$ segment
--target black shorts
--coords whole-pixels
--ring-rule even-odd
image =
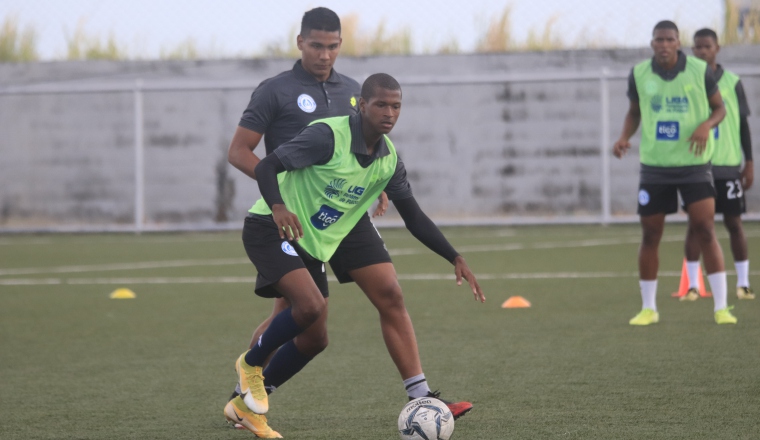
[[[322,294],[325,298],[329,296],[328,286],[324,263],[315,259],[302,250],[298,245],[280,238],[276,225],[270,218],[259,216],[250,216],[245,219],[242,237],[247,255],[258,271],[255,289],[257,295],[267,298],[283,297],[274,287],[275,283],[288,273],[301,268],[306,268]]]
[[[700,182],[696,183],[676,184],[649,184],[641,183],[639,187],[637,213],[641,216],[645,216],[657,214],[669,214],[677,212],[678,208],[678,193],[680,192],[683,203],[685,207],[692,203],[708,198],[713,198],[717,195],[713,184],[709,182]]]
[[[739,216],[746,212],[746,202],[743,188],[740,177],[737,179],[715,179],[715,187],[717,192],[716,203],[716,213],[720,213],[731,216]]]
[[[357,269],[380,263],[391,262],[391,258],[379,233],[366,212],[356,225],[342,241],[329,262],[336,277],[340,283],[347,283],[353,281],[348,272]]]

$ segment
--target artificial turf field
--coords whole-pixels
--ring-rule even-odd
[[[684,224],[668,224],[660,251],[659,324],[637,329],[627,322],[641,307],[636,270],[639,226],[573,226],[444,228],[444,232],[468,261],[488,298],[486,304],[475,303],[468,288],[455,286],[450,265],[427,250],[402,229],[381,230],[394,259],[419,342],[423,366],[431,387],[443,391],[442,397],[469,399],[476,408],[456,423],[455,439],[760,439],[760,300],[737,302],[734,291],[735,276],[725,233],[718,224],[729,271],[729,304],[736,304],[737,326],[714,324],[711,298],[683,304],[669,297],[679,284]],[[252,330],[270,311],[271,303],[252,294],[253,267],[246,259],[237,232],[123,235],[0,235],[0,439],[246,439],[253,434],[228,428],[221,411],[235,383],[234,361],[247,345]],[[270,398],[269,423],[287,439],[396,439],[396,416],[407,400],[401,381],[383,345],[376,312],[356,286],[331,284],[329,348]],[[754,285],[759,288],[760,223],[746,223]],[[519,294],[533,303],[530,309],[501,309],[502,301]],[[137,299],[109,300],[109,293],[120,286],[134,290]]]

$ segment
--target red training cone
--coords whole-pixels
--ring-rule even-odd
[[[672,293],[671,297],[679,298],[685,296],[689,289],[689,280],[687,266],[687,262],[685,258],[683,261],[681,277],[679,287],[677,292]],[[702,270],[700,265],[698,272],[698,288],[700,297],[710,297],[713,295],[711,293],[706,291]]]

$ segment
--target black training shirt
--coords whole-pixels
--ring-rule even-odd
[[[677,75],[685,70],[687,61],[687,57],[682,51],[678,51],[678,60],[675,66],[671,69],[663,69],[652,57],[652,71],[666,81],[673,80]],[[708,99],[718,91],[717,82],[715,78],[713,70],[708,65],[705,74],[705,88]],[[628,88],[627,95],[630,101],[639,102],[639,97],[635,82],[634,73],[632,68],[628,78]]]
[[[314,120],[330,117],[351,115],[357,113],[360,88],[359,83],[348,77],[338,73],[333,69],[327,81],[321,83],[303,68],[300,59],[290,71],[283,72],[262,82],[253,92],[248,106],[242,116],[239,126],[246,128],[264,135],[264,140],[267,156],[280,145],[292,139],[306,126]]]

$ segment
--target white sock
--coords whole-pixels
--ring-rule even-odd
[[[697,261],[687,261],[687,269],[689,281],[689,287],[699,290],[699,284],[698,275],[700,267],[700,263],[698,259]]]
[[[427,396],[430,391],[424,373],[423,374],[417,375],[404,380],[404,385],[406,389],[407,393],[410,398],[416,398],[423,397]]]
[[[735,267],[737,275],[737,287],[748,287],[750,286],[748,277],[749,273],[749,259],[744,261],[735,261]]]
[[[707,275],[714,300],[714,311],[718,311],[727,307],[727,281],[726,272],[724,271]]]
[[[656,301],[657,281],[656,279],[654,280],[641,280],[639,281],[642,299],[642,308],[645,309],[647,308],[652,310],[657,311]]]

